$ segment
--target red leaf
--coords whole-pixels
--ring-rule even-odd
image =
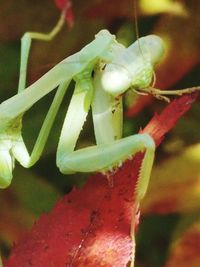
[[[34,225],[32,231],[23,237],[20,243],[13,248],[12,255],[5,264],[6,267],[25,267],[30,266],[45,267],[56,266],[54,267],[75,266],[125,266],[130,258],[131,251],[130,224],[132,204],[132,197],[133,187],[126,188],[126,181],[120,178],[124,176],[120,170],[115,177],[115,182],[113,187],[109,186],[107,180],[100,175],[96,175],[90,178],[86,186],[78,191],[74,189],[71,193],[58,202],[51,214],[42,216],[38,222]],[[134,171],[132,176],[130,174],[129,180],[133,186],[135,179]]]
[[[148,124],[141,132],[142,133],[149,133],[154,139],[157,145],[159,145],[162,140],[162,139],[167,132],[171,130],[181,116],[189,110],[192,104],[196,99],[199,94],[198,93],[194,93],[192,94],[188,94],[181,97],[173,101],[164,109],[160,115],[155,114],[154,116]]]
[[[130,229],[132,214],[136,227],[138,223],[137,203],[134,203],[133,198],[134,190],[140,165],[142,154],[140,153],[132,160],[128,160],[109,178],[109,182],[101,175],[93,175],[82,189],[78,190],[75,189],[58,202],[50,214],[42,216],[34,226],[31,232],[26,234],[21,240],[18,245],[14,246],[10,257],[5,263],[4,267],[45,267],[86,266],[90,267],[99,266],[109,267],[113,266],[118,267],[126,266],[131,257],[132,249],[132,243],[130,235]],[[179,118],[189,109],[196,98],[197,94],[183,96],[169,104],[160,115],[155,115],[154,117],[142,132],[151,134],[155,140],[157,144],[160,143],[165,133],[171,129]]]
[[[88,10],[86,11],[86,15],[89,17],[94,18],[98,17],[103,18],[103,19],[108,21],[113,19],[120,18],[124,17],[133,18],[133,16],[134,12],[132,3],[128,0],[122,0],[124,1],[118,0],[112,0],[108,1],[104,0],[102,1],[98,1],[89,6]]]
[[[57,6],[60,10],[64,10],[65,8],[65,15],[66,21],[70,24],[68,25],[72,26],[74,22],[74,16],[72,11],[71,6],[72,5],[70,0],[55,0],[55,2]]]

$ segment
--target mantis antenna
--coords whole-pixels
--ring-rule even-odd
[[[140,37],[139,28],[138,21],[137,17],[138,19],[137,12],[137,8],[136,1],[138,0],[133,0],[133,4],[134,20],[135,26],[136,40],[138,40],[138,44],[142,57],[144,57],[141,47],[139,37]]]
[[[136,4],[136,0],[133,0],[133,5],[134,17],[135,29],[137,41],[139,38],[139,29],[137,17],[137,12],[136,7],[137,9]]]

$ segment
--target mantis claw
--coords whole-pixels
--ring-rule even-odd
[[[170,101],[170,99],[168,97],[157,94],[153,94],[152,92],[152,94],[156,99],[167,102],[168,104]]]

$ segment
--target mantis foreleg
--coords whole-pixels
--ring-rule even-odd
[[[149,179],[154,157],[155,145],[152,138],[146,134],[138,134],[114,141],[109,144],[102,144],[81,149],[75,151],[71,153],[67,154],[61,159],[59,169],[65,174],[69,173],[78,172],[94,172],[98,171],[102,172],[111,170],[113,168],[120,166],[122,162],[132,156],[138,152],[145,151],[145,155],[142,164],[142,168],[136,192],[136,196],[138,200],[141,200],[145,194]]]
[[[66,154],[70,153],[74,150],[76,143],[85,121],[91,104],[93,93],[92,70],[91,68],[85,72],[79,75],[75,78],[76,82],[75,90],[69,105],[62,129],[59,141],[57,153],[57,165],[60,166],[63,158]]]
[[[113,141],[122,137],[123,116],[122,101],[122,96],[114,97],[103,90],[101,82],[102,74],[102,70],[98,69],[95,73],[94,81],[95,87],[94,95],[92,105],[92,111],[93,121],[95,134],[96,144],[108,144]]]
[[[65,174],[76,172],[97,172],[95,171],[104,172],[111,171],[116,167],[120,166],[122,162],[130,157],[134,156],[138,152],[145,152],[141,167],[141,170],[138,178],[138,182],[134,193],[135,203],[139,204],[146,192],[148,187],[149,181],[154,159],[155,149],[155,145],[153,139],[147,134],[138,134],[114,141],[109,144],[101,144],[77,150],[68,154],[63,154],[59,161],[57,161],[58,166],[61,172]],[[134,266],[134,253],[135,223],[134,219],[136,214],[133,214],[132,218],[131,227],[131,233],[130,233],[132,241],[133,249],[131,264],[132,267]]]

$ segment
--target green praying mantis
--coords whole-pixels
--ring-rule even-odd
[[[163,52],[163,44],[160,38],[152,35],[142,38],[127,49],[117,42],[116,38],[106,30],[100,31],[92,42],[86,46],[79,52],[63,60],[33,84],[25,89],[27,64],[29,51],[32,38],[47,40],[52,38],[60,27],[60,21],[50,34],[46,35],[38,33],[26,33],[22,39],[21,61],[19,85],[17,94],[4,102],[0,106],[0,133],[1,137],[0,150],[0,188],[7,187],[11,182],[15,159],[26,168],[32,166],[40,157],[63,97],[71,80],[74,79],[76,83],[73,95],[63,125],[58,145],[56,163],[61,172],[65,174],[77,172],[105,172],[120,165],[123,161],[137,152],[146,150],[142,166],[138,188],[138,198],[141,199],[145,193],[153,162],[155,147],[153,139],[145,134],[135,135],[122,139],[122,96],[125,91],[132,87],[139,89],[148,87],[151,82],[154,71],[154,66],[159,60]],[[53,102],[48,112],[34,147],[30,156],[27,150],[21,132],[23,115],[35,103],[55,88],[57,89]],[[76,143],[88,113],[91,105],[92,111],[96,141],[97,145],[74,151]]]
[[[61,132],[57,150],[56,163],[62,173],[67,174],[78,172],[100,172],[105,173],[119,166],[127,159],[142,151],[144,154],[137,186],[135,190],[135,197],[138,202],[143,198],[147,190],[155,153],[155,142],[149,134],[138,134],[124,138],[122,138],[123,119],[122,118],[123,112],[122,99],[125,92],[132,89],[139,93],[143,92],[151,94],[158,98],[168,99],[164,95],[172,94],[179,95],[200,89],[199,87],[175,91],[162,91],[151,86],[154,76],[155,65],[160,61],[164,52],[164,44],[160,37],[153,35],[142,37],[126,49],[108,30],[102,30],[96,35],[94,40],[78,52],[63,60],[34,83],[26,88],[26,77],[28,57],[32,39],[38,39],[46,41],[51,40],[61,28],[64,20],[63,13],[55,28],[48,34],[35,33],[31,32],[25,34],[22,39],[20,74],[18,90],[17,94],[0,104],[0,188],[5,188],[10,185],[16,159],[23,166],[27,168],[35,164],[41,156],[43,150],[60,105],[71,80],[75,80],[75,88],[66,115]],[[45,119],[31,154],[29,155],[22,136],[22,123],[23,115],[39,100],[57,87],[56,93],[50,108]],[[92,108],[92,113],[96,145],[76,150],[75,147],[90,108]]]

